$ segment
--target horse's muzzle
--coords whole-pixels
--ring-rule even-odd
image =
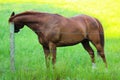
[[[21,30],[15,30],[14,33],[17,33]]]

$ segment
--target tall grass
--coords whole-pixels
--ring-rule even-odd
[[[119,3],[120,1],[119,0],[113,1],[115,0],[103,0],[99,1],[91,0],[84,0],[78,1],[80,0],[74,0],[71,2],[68,0],[59,0],[57,1],[53,0],[49,1],[47,0],[43,1],[39,0],[13,0],[15,1],[3,0],[5,1],[0,1],[0,80],[46,80],[44,79],[50,80],[54,80],[58,79],[63,80],[119,80],[120,78],[119,76],[120,72],[120,63],[119,59],[120,55],[119,48],[120,43],[120,39],[119,35],[120,35],[119,31],[120,31],[119,27],[120,21],[119,19],[120,15],[119,7],[120,7]],[[37,11],[53,13],[57,13],[62,15],[66,17],[69,17],[80,14],[87,14],[91,16],[93,16],[99,19],[103,25],[104,26],[105,36],[105,42],[106,40],[105,47],[105,51],[107,59],[108,65],[108,72],[105,72],[105,69],[104,64],[101,59],[97,55],[96,57],[96,61],[97,69],[94,71],[91,70],[91,63],[90,58],[88,54],[83,48],[80,44],[73,46],[66,47],[62,48],[58,48],[57,53],[57,58],[56,69],[54,70],[51,69],[48,73],[45,67],[45,65],[44,54],[41,46],[38,41],[37,37],[30,29],[25,26],[25,28],[21,30],[18,34],[15,34],[15,38],[16,46],[15,51],[16,49],[15,60],[16,72],[14,73],[10,72],[10,66],[9,45],[9,28],[8,19],[13,10],[17,13],[18,13],[28,10],[33,10]],[[95,51],[95,55],[96,55],[96,51],[94,47],[93,47]]]

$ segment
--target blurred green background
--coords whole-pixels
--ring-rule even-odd
[[[46,79],[46,75],[48,75],[48,80],[54,80],[58,79],[63,80],[118,80],[120,79],[119,74],[120,76],[120,47],[119,49],[120,43],[120,9],[119,11],[120,5],[120,0],[42,0],[6,0],[2,1],[2,0],[0,2],[0,80],[44,80]],[[56,71],[52,71],[52,70],[48,73],[46,73],[45,63],[43,51],[41,46],[38,41],[37,37],[30,29],[26,27],[23,29],[17,34],[15,34],[15,38],[16,46],[15,51],[16,49],[15,60],[16,72],[11,74],[10,69],[10,63],[9,42],[9,25],[8,20],[12,12],[19,13],[24,11],[28,11],[31,10],[38,11],[42,12],[55,13],[68,17],[74,16],[80,14],[85,14],[98,18],[101,22],[104,28],[105,36],[105,53],[107,58],[108,66],[108,72],[105,72],[105,68],[103,63],[101,59],[97,56],[96,57],[96,62],[97,68],[98,69],[93,72],[91,69],[91,63],[90,58],[87,52],[83,49],[81,45],[78,45],[61,48],[58,48],[57,55]],[[93,47],[95,51],[96,52],[95,48]]]

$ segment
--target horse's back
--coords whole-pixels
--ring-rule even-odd
[[[97,30],[99,28],[99,24],[97,20],[96,19],[96,18],[86,15],[83,14],[69,18],[75,20],[76,22],[80,24],[80,28],[81,27],[83,27],[81,25],[84,25],[84,27],[86,27],[88,31],[93,30]]]
[[[85,21],[92,22],[96,19],[92,17],[84,14],[80,14],[82,15],[79,15],[69,18],[74,20],[77,21],[81,22],[79,21],[83,22],[87,22]]]

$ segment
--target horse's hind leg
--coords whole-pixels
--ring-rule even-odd
[[[91,41],[95,46],[99,55],[100,55],[102,59],[105,64],[105,65],[107,69],[107,64],[104,52],[104,48],[101,44],[99,38],[100,37],[94,38],[95,36],[92,38],[91,37]]]
[[[89,40],[86,40],[82,41],[82,44],[84,48],[89,54],[91,58],[92,64],[92,68],[94,69],[96,67],[95,64],[94,52],[89,43]]]
[[[107,69],[107,64],[104,52],[104,47],[103,47],[99,44],[95,44],[95,46],[97,49],[98,54],[100,55],[103,60],[103,61],[105,64],[105,65]]]

